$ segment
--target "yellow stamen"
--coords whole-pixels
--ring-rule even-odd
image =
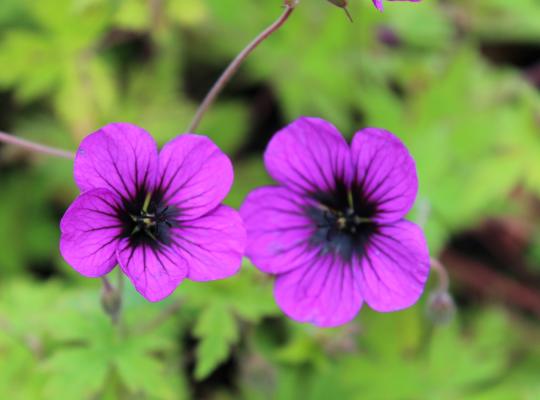
[[[349,191],[351,190],[347,191],[347,196],[348,204],[351,208],[352,207],[354,203],[353,202],[353,195],[351,191]]]
[[[148,207],[149,207],[152,195],[152,192],[149,192],[146,196],[144,201],[142,211],[145,213],[147,213]]]
[[[373,221],[369,218],[362,217],[356,216],[354,218],[354,223],[357,224],[366,223],[370,223]]]

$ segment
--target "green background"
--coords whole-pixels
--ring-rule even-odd
[[[123,330],[115,329],[99,307],[100,281],[81,278],[63,262],[58,252],[59,218],[77,194],[70,161],[27,153],[15,147],[0,147],[0,399],[436,399],[540,399],[540,92],[540,0],[427,0],[418,4],[386,2],[385,13],[378,12],[368,0],[350,0],[354,24],[349,23],[342,11],[323,0],[303,0],[287,24],[255,51],[206,117],[198,132],[209,136],[234,159],[236,180],[226,203],[238,207],[250,189],[269,182],[260,156],[272,133],[301,115],[319,116],[333,122],[348,138],[365,126],[383,127],[402,137],[416,160],[420,179],[419,198],[409,218],[424,226],[433,257],[440,257],[449,267],[458,312],[449,324],[435,325],[426,312],[426,299],[437,283],[433,277],[421,302],[407,311],[381,315],[364,308],[354,322],[337,329],[320,329],[286,320],[272,299],[272,281],[247,262],[239,275],[223,282],[182,284],[172,297],[161,303],[148,304],[127,284]],[[0,0],[0,130],[73,151],[82,138],[107,123],[118,121],[135,123],[150,131],[161,145],[185,130],[205,92],[234,55],[282,12],[280,0]]]

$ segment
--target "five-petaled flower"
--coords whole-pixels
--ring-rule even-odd
[[[399,139],[389,132],[379,129],[369,128],[356,133],[350,147],[337,129],[323,119],[301,118],[276,134],[269,144],[264,156],[266,168],[279,185],[257,189],[250,193],[239,211],[245,222],[248,235],[246,254],[261,271],[277,275],[274,290],[277,303],[288,316],[300,322],[307,322],[324,327],[337,326],[353,319],[364,301],[372,308],[383,313],[409,307],[417,301],[423,291],[429,272],[429,254],[423,233],[418,226],[403,219],[413,204],[417,193],[418,184],[414,160]]]
[[[375,7],[381,11],[383,11],[383,1],[385,0],[373,0]],[[404,1],[415,2],[419,2],[422,0],[387,0],[390,1]]]
[[[97,277],[107,274],[118,264],[125,275],[129,277],[138,291],[149,301],[158,301],[171,294],[184,278],[199,281],[222,279],[235,274],[239,269],[245,246],[245,230],[239,214],[231,208],[220,204],[229,191],[233,181],[233,169],[229,159],[209,138],[192,134],[182,135],[166,144],[159,153],[155,142],[148,132],[132,124],[116,123],[104,127],[83,140],[76,155],[74,167],[75,180],[82,193],[69,208],[62,219],[60,250],[67,263],[84,276]]]

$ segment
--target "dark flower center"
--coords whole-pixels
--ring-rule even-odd
[[[358,185],[353,185],[350,189],[343,182],[337,182],[335,190],[325,193],[316,193],[312,195],[317,203],[306,208],[308,215],[315,224],[316,229],[311,239],[312,244],[322,248],[323,253],[332,253],[337,254],[347,261],[351,260],[354,254],[361,257],[370,238],[376,231],[377,226],[373,219],[376,214],[376,206],[367,201]]]
[[[120,211],[119,216],[123,224],[123,237],[129,238],[132,246],[137,246],[141,244],[147,244],[155,247],[170,244],[171,240],[171,228],[177,225],[176,219],[177,213],[175,208],[164,204],[160,192],[154,193],[144,190],[138,190],[134,199],[128,200],[124,200],[124,208]]]

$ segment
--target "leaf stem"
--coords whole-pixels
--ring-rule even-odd
[[[285,3],[285,10],[281,16],[272,24],[261,33],[239,53],[222,74],[212,87],[199,107],[196,114],[186,132],[195,132],[199,125],[203,117],[223,89],[237,71],[241,65],[252,52],[264,41],[281,27],[288,19],[299,2],[288,0]]]
[[[178,300],[173,302],[163,309],[160,314],[159,314],[153,319],[146,324],[142,325],[136,333],[144,334],[156,328],[166,322],[169,318],[173,316],[181,309],[182,302]]]
[[[24,139],[19,138],[13,135],[8,134],[0,131],[0,141],[8,144],[17,146],[23,148],[32,152],[44,154],[51,156],[69,159],[74,159],[75,155],[73,152],[68,151],[44,145],[37,143]]]

